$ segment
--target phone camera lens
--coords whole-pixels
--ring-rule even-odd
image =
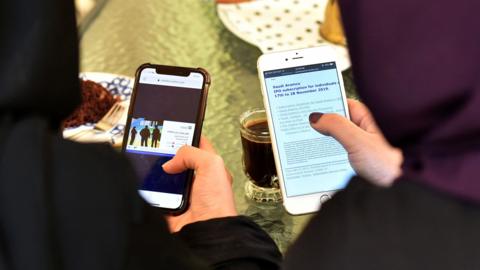
[[[285,58],[285,61],[288,61],[288,58]]]

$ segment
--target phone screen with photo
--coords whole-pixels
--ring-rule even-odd
[[[311,112],[334,113],[346,116],[346,111],[343,95],[335,61],[311,65],[264,71],[265,84],[278,153],[283,178],[283,182],[287,197],[299,196],[323,192],[339,190],[345,187],[354,172],[350,165],[346,151],[336,140],[331,137],[322,135],[312,129],[309,123],[309,116]]]
[[[189,76],[179,76],[158,74],[154,68],[145,68],[140,73],[137,85],[133,107],[131,111],[131,117],[128,122],[125,132],[129,132],[125,148],[125,153],[132,162],[139,180],[139,193],[146,201],[155,206],[173,209],[180,207],[187,184],[187,172],[171,175],[163,171],[162,165],[173,158],[179,148],[184,145],[192,145],[201,102],[204,79],[201,73],[191,72]]]

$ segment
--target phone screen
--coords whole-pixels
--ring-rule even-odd
[[[139,193],[146,201],[155,206],[164,208],[175,209],[180,208],[187,186],[188,172],[172,175],[165,173],[162,168],[163,164],[173,158],[179,148],[184,145],[192,145],[196,128],[196,123],[202,100],[202,91],[204,83],[204,78],[201,73],[191,72],[189,76],[179,76],[158,74],[154,68],[144,68],[139,74],[133,106],[125,132],[128,132],[128,139],[124,148],[125,153],[132,162],[139,180]]]
[[[336,140],[331,137],[322,135],[310,127],[309,116],[311,112],[334,113],[346,116],[346,112],[343,100],[343,95],[335,61],[311,65],[264,71],[264,77],[277,148],[280,163],[283,177],[283,182],[287,197],[298,196],[336,190],[344,188],[354,173],[349,163],[346,151]]]

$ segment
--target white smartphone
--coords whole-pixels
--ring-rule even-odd
[[[271,136],[275,162],[283,197],[283,203],[287,212],[294,215],[309,213],[319,210],[322,202],[326,201],[337,191],[344,188],[354,174],[349,162],[346,150],[332,137],[322,135],[310,127],[309,116],[311,112],[332,113],[337,113],[349,119],[348,107],[341,73],[334,58],[334,54],[328,46],[311,48],[264,54],[258,59],[258,71],[261,83],[262,92]]]

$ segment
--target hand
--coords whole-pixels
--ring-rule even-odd
[[[191,223],[210,219],[237,215],[235,207],[232,185],[232,178],[225,166],[222,158],[216,154],[213,147],[206,138],[202,137],[200,141],[200,149],[189,146],[184,146],[180,148],[174,158],[162,166],[165,172],[172,174],[179,173],[189,169],[195,170],[195,174],[192,188],[190,206],[186,212],[178,216],[171,216],[167,217],[167,221],[172,232],[177,232],[184,226]]]
[[[367,107],[363,103],[349,98],[348,103],[351,119],[351,121],[337,114],[331,114],[311,113],[309,119],[312,127],[323,135],[332,136],[345,148],[348,154],[351,165],[357,174],[377,185],[384,186],[388,186],[392,184],[394,180],[401,175],[401,165],[403,161],[403,156],[401,150],[390,145],[385,138],[375,122],[373,117]]]

